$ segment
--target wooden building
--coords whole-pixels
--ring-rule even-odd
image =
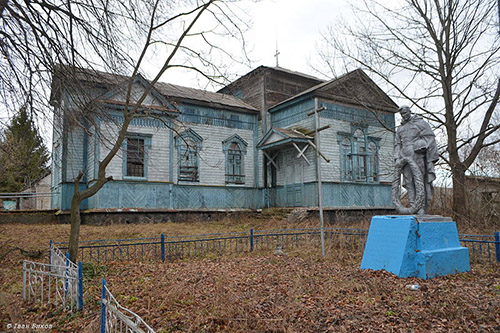
[[[153,209],[229,209],[298,206],[305,207],[318,205],[318,181],[315,128],[319,129],[324,206],[334,208],[392,208],[390,178],[393,163],[394,119],[397,106],[362,70],[356,70],[334,80],[326,81],[278,67],[273,68],[260,66],[217,92],[211,92],[164,83],[157,83],[140,106],[144,116],[133,120],[121,150],[108,166],[107,175],[113,175],[113,180],[83,204],[83,209],[122,208]],[[62,69],[54,74],[51,102],[54,107],[53,161],[52,172],[52,208],[69,209],[73,188],[73,180],[80,171],[84,171],[84,178],[80,186],[85,187],[95,181],[98,164],[109,150],[123,119],[121,112],[125,104],[124,85],[127,77],[82,71],[77,78],[83,88],[90,92],[87,111],[77,109],[76,99],[84,95],[62,83],[65,73]],[[147,86],[146,80],[138,75],[134,82],[132,100],[141,94]],[[320,110],[316,124],[314,109]]]

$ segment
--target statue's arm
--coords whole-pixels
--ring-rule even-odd
[[[398,161],[401,157],[402,144],[401,142],[400,131],[396,131],[395,139],[394,152],[394,157],[397,164]]]

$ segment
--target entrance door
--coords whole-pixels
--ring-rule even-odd
[[[303,193],[304,171],[304,167],[303,160],[296,158],[295,150],[288,150],[284,152],[283,165],[284,163],[284,180],[286,195],[286,202],[287,206],[302,206],[303,204],[302,191]]]

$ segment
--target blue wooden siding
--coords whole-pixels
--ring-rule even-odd
[[[383,112],[378,113],[379,121],[372,112],[363,109],[321,101],[319,107],[326,107],[326,110],[319,113],[321,117],[345,121],[350,123],[354,123],[367,125],[381,127],[385,127],[379,122],[381,121],[389,128],[395,128],[395,119],[394,114],[382,113]]]
[[[171,184],[166,183],[122,181],[112,181],[108,183],[93,197],[92,208],[170,208]]]
[[[321,101],[319,107],[326,107],[326,109],[319,113],[320,117],[344,121],[351,123],[355,123],[379,127],[383,127],[372,112],[362,109],[333,103],[329,102]],[[298,102],[289,106],[281,108],[275,111],[271,110],[271,119],[273,127],[285,128],[306,119],[308,113],[314,110],[314,98],[310,98]],[[377,115],[381,121],[389,128],[395,128],[395,121],[394,114],[380,113]]]
[[[392,207],[391,190],[391,185],[379,184],[374,185],[372,184],[336,183],[322,183],[323,201],[323,206],[335,208],[342,207]],[[304,184],[291,184],[271,189],[276,192],[271,195],[273,199],[272,206],[285,207],[291,207],[295,206],[304,207],[311,207],[318,206],[318,200],[317,183],[306,183]]]
[[[130,122],[130,126],[140,127],[161,128],[167,128],[170,124],[168,115],[167,117],[166,115],[164,121],[158,120],[160,119],[148,118],[135,118]],[[111,112],[111,116],[112,120],[118,124],[122,123],[124,118],[122,113],[114,111],[115,112]]]
[[[237,187],[209,186],[185,185],[178,185],[169,183],[151,182],[139,182],[113,181],[106,184],[91,200],[89,208],[129,208],[152,209],[193,209],[240,208],[255,209],[262,208],[262,190],[253,188]]]
[[[271,123],[272,127],[285,128],[290,126],[310,117],[306,114],[314,110],[314,99],[310,98],[301,101],[288,107],[271,113]]]
[[[74,183],[63,183],[59,186],[60,196],[60,209],[67,210],[71,209],[71,201],[73,196],[74,190]],[[88,199],[84,199],[80,205],[80,209],[88,209]],[[79,190],[81,191],[85,189],[86,188],[86,184],[79,184]]]
[[[104,186],[95,196],[82,203],[82,209],[121,208],[158,209],[260,209],[268,206],[275,207],[314,207],[318,205],[317,183],[291,184],[271,189],[265,189],[238,187],[181,185],[157,182],[145,182],[111,181]],[[391,186],[384,184],[371,185],[367,184],[341,183],[323,183],[323,206],[328,208],[357,207],[392,207],[391,194]],[[64,210],[70,209],[73,187],[73,183],[66,183],[61,186],[62,199],[60,207]]]
[[[256,117],[255,114],[248,113],[234,112],[187,104],[182,104],[177,108],[182,112],[178,119],[184,123],[191,123],[215,126],[218,127],[225,127],[242,129],[253,130],[257,125]]]

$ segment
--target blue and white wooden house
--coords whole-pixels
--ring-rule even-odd
[[[258,143],[258,149],[262,150],[268,159],[267,165],[270,169],[271,197],[275,206],[318,206],[318,178],[315,139],[315,128],[319,128],[323,203],[324,206],[338,209],[349,208],[392,208],[391,194],[394,136],[394,114],[397,109],[396,105],[362,70],[356,70],[336,79],[316,85],[270,108],[271,128]],[[318,110],[319,124],[315,125],[314,108]]]
[[[107,176],[114,176],[97,194],[84,202],[81,208],[90,210],[107,209],[255,209],[272,206],[317,206],[317,181],[314,127],[314,117],[308,116],[316,105],[326,108],[319,113],[321,127],[328,127],[320,131],[324,206],[333,208],[354,207],[391,207],[389,176],[392,165],[393,134],[388,128],[394,128],[394,114],[398,108],[360,69],[337,79],[327,82],[278,68],[260,67],[218,92],[211,92],[164,83],[157,83],[140,106],[142,116],[132,121],[121,149],[108,166]],[[54,75],[51,100],[54,108],[52,207],[64,210],[69,209],[75,176],[82,170],[85,175],[80,185],[83,189],[96,180],[98,164],[108,152],[118,132],[126,99],[124,87],[128,78],[104,73],[87,73],[83,71],[78,80],[84,83],[81,90],[71,89]],[[132,105],[147,87],[147,81],[139,75],[133,82]],[[89,107],[82,113],[78,99],[87,98]],[[239,87],[236,95],[227,87]]]

